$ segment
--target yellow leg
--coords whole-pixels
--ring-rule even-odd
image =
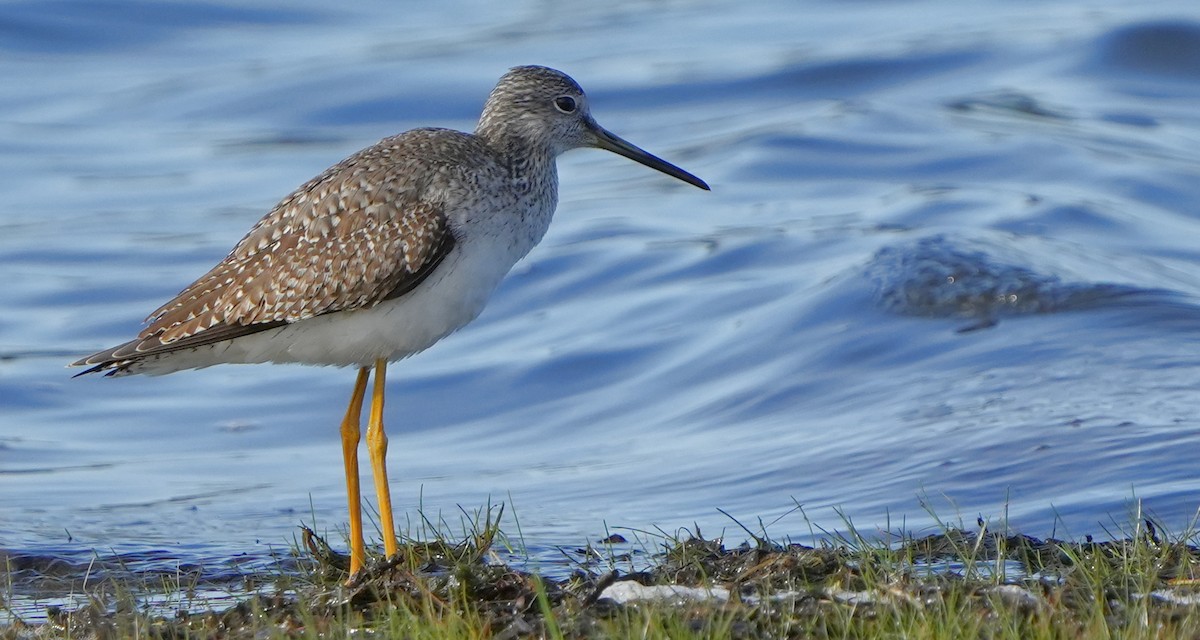
[[[341,435],[348,497],[351,556],[350,571],[351,577],[363,567],[365,557],[361,510],[361,501],[358,459],[357,454],[360,437],[360,415],[370,371],[370,367],[363,367],[359,371],[346,414],[341,426]]]
[[[386,359],[377,359],[375,363],[375,378],[371,409],[366,438],[372,464],[380,517],[380,522],[387,558],[396,555],[398,548],[395,533],[386,465],[387,439],[383,426],[383,415],[386,371],[387,363]]]

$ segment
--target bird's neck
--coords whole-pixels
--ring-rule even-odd
[[[559,150],[552,148],[544,136],[529,128],[519,119],[493,118],[483,117],[475,133],[494,153],[496,158],[508,173],[511,194],[517,198],[504,222],[520,238],[514,238],[514,246],[522,257],[538,242],[547,229],[557,204],[558,179],[555,159]]]
[[[545,135],[543,123],[527,118],[518,117],[514,118],[487,117],[486,112],[476,129],[475,135],[496,152],[507,159],[528,159],[536,164],[553,163],[554,159],[562,150],[553,147],[551,139]]]
[[[506,169],[513,184],[518,187],[518,192],[546,194],[546,192],[557,193],[557,175],[555,161],[558,151],[550,146],[544,139],[522,130],[520,121],[498,123],[493,121],[489,124],[481,123],[475,134],[495,153],[497,158]]]

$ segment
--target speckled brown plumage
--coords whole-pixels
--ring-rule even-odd
[[[706,190],[705,182],[602,129],[592,118],[582,89],[563,72],[531,65],[511,69],[492,90],[474,134],[438,129],[418,129],[384,140],[335,165],[288,196],[259,221],[220,263],[150,315],[147,326],[136,339],[73,363],[108,375],[159,374],[226,363],[285,362],[360,367],[341,432],[349,511],[350,574],[364,567],[365,557],[358,461],[361,411],[372,369],[375,377],[367,431],[385,554],[398,552],[386,466],[387,438],[382,427],[387,363],[424,350],[476,317],[504,275],[542,239],[557,206],[556,156],[570,149],[589,146],[610,150]]]
[[[410,291],[434,269],[454,246],[454,237],[440,208],[411,177],[412,173],[395,171],[396,165],[415,164],[403,156],[440,130],[420,130],[385,140],[348,158],[296,190],[259,221],[222,262],[147,317],[148,326],[132,341],[82,360],[80,364],[98,364],[209,344],[330,313],[368,307]]]
[[[172,371],[226,362],[301,362],[310,364],[365,365],[379,358],[397,359],[421,350],[475,317],[500,278],[541,239],[557,202],[556,155],[578,146],[606,148],[707,189],[702,181],[606,132],[591,119],[582,89],[565,74],[542,67],[517,67],[503,78],[489,96],[474,135],[443,129],[417,129],[384,140],[349,157],[297,189],[264,216],[221,262],[147,317],[148,325],[135,339],[73,363],[111,374]],[[414,291],[445,264],[453,264],[438,294],[427,294],[405,306],[382,306]],[[381,308],[353,334],[343,335],[328,323],[314,324],[313,320]],[[201,352],[205,347],[220,347],[221,352]]]

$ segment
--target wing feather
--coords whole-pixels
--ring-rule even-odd
[[[227,257],[148,317],[148,326],[132,341],[81,360],[75,365],[97,365],[89,371],[121,367],[137,359],[226,340],[327,314],[370,307],[410,291],[431,274],[455,245],[455,239],[440,206],[421,197],[423,189],[378,157],[389,149],[380,145],[355,155],[307,183],[277,205],[236,245]]]

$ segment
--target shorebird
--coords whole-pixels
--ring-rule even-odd
[[[415,129],[383,140],[348,157],[295,190],[265,215],[221,262],[147,317],[146,326],[134,339],[71,364],[90,367],[81,373],[157,375],[227,363],[294,363],[358,367],[357,378],[340,428],[349,508],[350,575],[365,565],[358,459],[361,414],[371,370],[375,373],[366,435],[386,556],[398,552],[386,466],[387,439],[383,425],[386,365],[424,350],[477,317],[500,280],[543,238],[557,205],[556,156],[574,148],[593,147],[611,151],[707,191],[706,182],[605,130],[592,118],[586,94],[574,80],[556,69],[526,65],[509,70],[490,93],[474,134],[439,128]]]

